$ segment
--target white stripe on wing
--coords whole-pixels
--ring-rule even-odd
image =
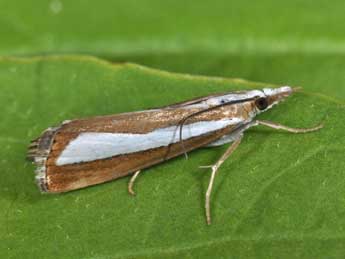
[[[56,165],[60,166],[69,164],[85,162],[108,158],[118,155],[148,150],[154,148],[162,147],[179,141],[179,126],[170,126],[172,127],[161,128],[145,134],[114,133],[88,132],[82,133],[68,144],[56,161]],[[198,136],[236,124],[243,122],[243,118],[233,118],[214,121],[203,121],[185,125],[183,126],[182,133],[183,140]]]

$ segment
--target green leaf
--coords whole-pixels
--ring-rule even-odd
[[[260,117],[295,127],[308,127],[323,121],[326,127],[318,132],[300,135],[284,133],[261,127],[248,130],[240,147],[221,168],[216,180],[212,201],[213,225],[205,225],[204,210],[204,195],[211,172],[198,169],[199,165],[209,164],[217,160],[226,147],[206,148],[191,152],[189,161],[181,157],[146,170],[140,177],[136,184],[137,197],[130,197],[127,193],[127,178],[60,195],[41,195],[34,183],[33,166],[25,161],[26,149],[30,140],[38,136],[41,131],[66,119],[146,109],[179,101],[206,94],[241,89],[261,88],[268,85],[236,79],[213,78],[170,73],[131,64],[112,64],[95,58],[78,56],[23,59],[0,58],[0,99],[2,110],[0,129],[0,166],[1,170],[0,193],[0,258],[7,258],[133,258],[187,258],[191,257],[236,258],[342,258],[345,238],[345,225],[344,138],[345,105],[331,98],[307,92],[299,93]]]
[[[112,60],[125,60],[160,69],[182,73],[199,74],[215,76],[245,78],[250,80],[285,85],[303,86],[304,90],[321,93],[345,101],[345,68],[344,55],[341,51],[338,53],[331,53],[317,52],[313,53],[294,51],[287,51],[282,53],[276,52],[273,49],[264,53],[259,52],[249,53],[245,50],[239,50],[238,53],[224,53],[182,52],[166,54],[164,53],[149,53],[145,55],[125,55],[120,57],[113,57]]]

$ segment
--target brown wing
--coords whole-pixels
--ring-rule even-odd
[[[164,109],[165,108],[180,108],[185,107],[189,105],[197,104],[207,100],[208,99],[214,97],[216,97],[224,95],[226,93],[219,93],[217,94],[216,94],[205,96],[198,97],[187,101],[184,101],[180,102],[158,108]]]
[[[184,152],[181,143],[172,144],[167,147],[159,147],[144,151],[87,162],[57,166],[56,161],[59,156],[71,140],[75,139],[81,132],[100,132],[123,133],[131,133],[144,134],[158,128],[162,128],[174,125],[178,125],[182,118],[197,111],[189,109],[163,109],[159,110],[152,110],[107,116],[103,116],[86,119],[75,120],[62,124],[61,127],[49,129],[43,133],[41,137],[33,142],[30,148],[29,157],[34,159],[37,165],[37,179],[42,191],[49,192],[65,192],[101,183],[125,176],[134,172],[140,169],[146,168],[181,154]],[[185,150],[189,151],[199,147],[204,146],[216,140],[222,136],[232,131],[235,126],[229,126],[229,127],[203,135],[189,139],[184,141]],[[187,124],[197,121],[204,120],[215,120],[225,118],[221,109],[207,114],[203,114],[189,120]]]
[[[244,94],[248,91],[243,91],[239,90],[237,91],[227,92],[217,93],[210,95],[198,97],[189,100],[176,103],[161,107],[159,107],[159,109],[170,108],[182,108],[191,105],[200,103],[214,97],[217,97],[229,94]]]

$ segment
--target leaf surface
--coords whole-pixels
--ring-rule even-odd
[[[298,93],[270,111],[259,117],[295,127],[310,127],[324,120],[325,128],[316,133],[295,135],[259,127],[248,130],[240,147],[222,167],[216,180],[212,201],[213,225],[205,225],[204,210],[204,195],[211,172],[198,169],[199,165],[212,164],[227,147],[205,148],[190,153],[190,160],[180,157],[146,170],[139,178],[136,185],[137,197],[130,197],[127,192],[127,178],[60,195],[41,195],[34,183],[33,166],[25,161],[26,149],[30,140],[38,136],[42,130],[67,119],[139,110],[160,106],[211,93],[243,89],[261,88],[269,85],[237,79],[216,78],[169,73],[131,64],[113,64],[94,58],[82,56],[57,56],[46,58],[0,58],[0,99],[2,110],[0,129],[0,162],[1,168],[0,195],[0,258],[15,258],[24,255],[29,258],[101,258],[183,258],[187,257],[280,258],[340,258],[344,254],[345,228],[344,135],[345,112],[343,103],[331,98],[307,92]]]

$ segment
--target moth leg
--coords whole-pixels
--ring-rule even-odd
[[[287,131],[293,133],[304,133],[316,131],[322,128],[323,128],[323,124],[320,124],[314,127],[310,128],[292,128],[284,125],[269,121],[260,120],[256,120],[255,123],[257,125],[262,125],[276,129],[279,129]]]
[[[135,172],[131,178],[128,184],[128,190],[129,194],[134,195],[135,195],[135,193],[133,189],[133,186],[136,179],[141,171],[142,170],[139,170]]]
[[[211,168],[212,171],[211,176],[206,194],[205,201],[205,208],[207,224],[210,225],[211,223],[210,203],[210,199],[214,181],[217,172],[222,163],[232,154],[239,145],[241,141],[243,135],[239,135],[239,138],[234,141],[220,158],[214,165],[208,166],[200,166],[200,168]]]
[[[234,138],[231,134],[228,134],[213,142],[212,142],[205,147],[212,147],[219,146],[229,143],[233,142]]]

